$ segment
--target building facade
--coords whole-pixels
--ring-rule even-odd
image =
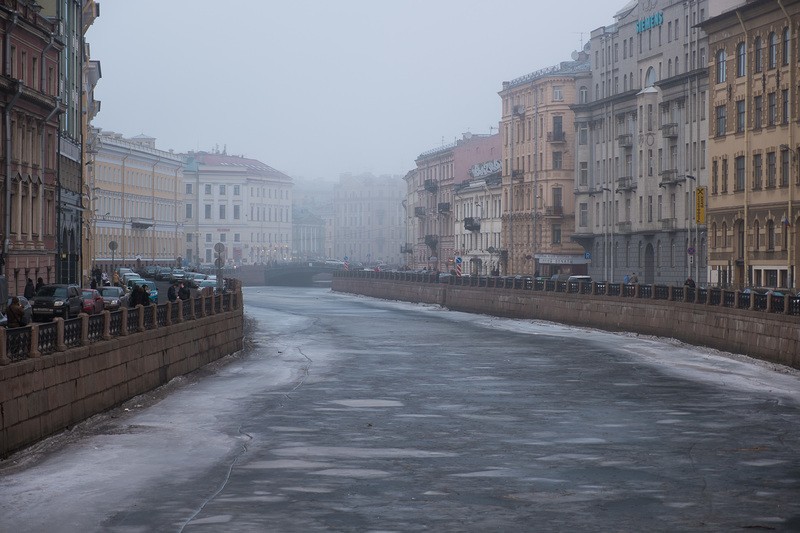
[[[668,1],[660,2],[633,1],[615,15],[615,24],[592,31],[589,46],[592,70],[588,86],[580,88],[579,103],[575,106],[577,138],[574,148],[579,157],[575,177],[576,203],[576,232],[573,238],[591,255],[589,274],[598,279],[620,281],[635,272],[640,282],[679,284],[691,276],[701,283],[707,282],[707,250],[706,225],[696,220],[695,200],[698,189],[708,185],[708,85],[707,70],[709,51],[707,36],[697,25],[710,16],[736,3],[730,0]]]
[[[182,208],[184,204],[183,185],[183,160],[180,155],[155,148],[155,139],[144,135],[126,139],[119,133],[96,130],[93,134],[94,140],[92,169],[89,186],[91,192],[92,222],[90,230],[92,247],[89,253],[93,258],[93,266],[108,271],[121,266],[136,268],[151,264],[173,266],[180,264],[184,249],[185,235]]]
[[[325,259],[325,223],[323,219],[309,209],[296,206],[292,207],[292,230],[293,234],[292,241],[293,246],[292,253],[292,258],[296,260],[316,260]]]
[[[461,259],[461,275],[500,275],[502,219],[502,190],[501,163],[499,159],[472,168],[475,177],[454,186],[454,211],[456,219],[455,236],[457,257]]]
[[[186,232],[183,255],[189,265],[207,267],[214,265],[217,257],[214,245],[221,242],[225,249],[225,263],[230,266],[267,263],[290,260],[292,251],[292,178],[257,160],[216,151],[212,152],[189,152],[183,173],[185,199],[183,217],[186,224]]]
[[[582,247],[571,240],[575,222],[573,196],[575,153],[571,148],[575,143],[574,114],[572,108],[589,79],[589,62],[586,52],[575,53],[575,60],[548,67],[503,84],[503,89],[499,94],[502,100],[502,119],[500,129],[503,141],[503,233],[502,244],[503,274],[551,275],[560,273],[585,274],[587,260]]]
[[[83,197],[82,228],[83,241],[80,270],[83,286],[89,286],[91,273],[94,262],[94,244],[92,232],[95,214],[90,184],[93,180],[94,162],[95,130],[91,129],[91,122],[100,110],[101,102],[95,98],[94,90],[101,77],[101,66],[99,61],[91,59],[90,47],[87,42],[83,48],[83,52],[82,115],[82,160],[84,164],[85,174],[83,186]],[[99,4],[93,0],[84,0],[83,4],[82,27],[84,36],[99,15]]]
[[[59,57],[63,44],[53,37],[57,34],[57,23],[42,14],[36,1],[0,2],[0,29],[3,41],[3,62],[0,80],[0,98],[3,121],[2,128],[3,194],[1,199],[3,220],[3,246],[0,261],[2,272],[7,278],[9,294],[22,294],[27,278],[35,280],[40,277],[47,283],[57,279],[57,220],[58,116],[65,108],[59,101]],[[79,233],[73,239],[79,240]]]
[[[333,259],[343,260],[346,256],[351,264],[361,263],[365,265],[381,264],[394,266],[402,264],[400,251],[404,240],[403,210],[402,203],[405,196],[405,188],[402,179],[396,176],[383,176],[377,177],[370,174],[355,175],[343,174],[334,188],[334,198]]]
[[[708,20],[703,25],[709,36],[710,63],[709,67],[710,95],[707,112],[712,119],[709,153],[711,172],[708,200],[708,220],[710,247],[709,267],[711,283],[740,288],[744,286],[794,288],[798,286],[797,266],[800,261],[800,197],[800,173],[798,169],[800,154],[800,115],[798,67],[800,56],[800,3],[771,0],[755,0]]]

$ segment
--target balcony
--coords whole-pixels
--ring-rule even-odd
[[[434,251],[435,251],[438,244],[438,236],[434,235],[426,235],[425,238],[425,244]]]
[[[464,229],[468,231],[479,231],[481,227],[480,219],[472,217],[464,217]]]
[[[668,138],[678,138],[678,123],[667,123],[669,124],[664,124],[660,127],[663,137]]]
[[[617,192],[634,191],[637,189],[637,185],[636,180],[632,177],[629,176],[617,178]]]
[[[678,178],[677,171],[676,169],[667,169],[659,172],[660,180],[659,186],[664,187],[676,184],[683,180]]]
[[[405,244],[401,245],[400,253],[403,254],[409,254],[413,253],[413,248],[411,244]]]
[[[555,131],[551,132],[547,132],[547,142],[554,143],[562,143],[566,142],[566,135],[564,131]]]
[[[424,188],[427,192],[431,192],[432,193],[437,191],[438,190],[438,186],[435,180],[431,179],[427,179],[425,180],[424,181]]]
[[[555,218],[559,218],[563,216],[563,206],[546,206],[545,209],[545,217]]]
[[[629,148],[633,147],[633,135],[628,133],[629,134],[622,134],[618,135],[617,139],[620,147],[625,148]]]
[[[415,207],[414,210],[414,216],[424,218],[426,215],[426,208],[424,207]]]
[[[155,221],[153,219],[139,218],[131,218],[131,228],[136,229],[147,229],[155,225]]]
[[[438,203],[438,213],[443,214],[449,214],[451,210],[451,204],[448,202]]]
[[[624,222],[619,222],[616,224],[617,232],[621,234],[624,234],[631,233],[632,229],[632,224],[629,220]]]
[[[661,219],[662,229],[664,231],[675,231],[677,228],[677,218],[664,218],[666,219]]]
[[[522,170],[513,170],[512,173],[512,178],[519,181],[522,181],[524,177],[524,171]]]

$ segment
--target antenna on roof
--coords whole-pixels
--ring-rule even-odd
[[[583,42],[583,40],[584,32],[573,32],[571,33],[580,35],[580,49],[582,50],[584,45]]]

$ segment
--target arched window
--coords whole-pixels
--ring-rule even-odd
[[[669,59],[668,62],[668,77],[671,77],[672,75],[672,59]]]
[[[655,259],[656,267],[659,268],[661,267],[661,241],[659,240],[657,241],[656,250],[656,255]]]
[[[627,91],[628,89],[628,80],[627,75],[626,73],[623,77],[623,91]]]
[[[646,74],[645,83],[645,87],[651,87],[655,85],[656,79],[655,71],[653,67],[649,67]]]
[[[769,220],[766,225],[766,229],[767,249],[769,251],[774,251],[775,247],[775,237],[774,222],[771,220]]]
[[[789,65],[790,45],[790,32],[788,27],[785,27],[783,31],[783,39],[782,46],[783,44],[782,57],[782,65]]]
[[[777,36],[774,32],[770,32],[768,39],[768,68],[775,68],[777,64]]]
[[[581,86],[579,92],[579,98],[581,99],[578,101],[582,104],[588,103],[588,88],[585,86]]]
[[[761,245],[760,240],[760,228],[758,220],[755,220],[753,224],[753,241],[754,251],[758,251]]]
[[[726,80],[726,56],[725,51],[726,50],[722,49],[717,52],[716,57],[716,83],[724,83]]]
[[[736,54],[737,60],[736,73],[737,77],[742,77],[746,75],[746,46],[744,42],[737,44]]]
[[[754,41],[754,50],[753,52],[754,56],[753,60],[754,62],[754,68],[755,72],[762,72],[762,45],[760,37],[756,37]]]
[[[723,221],[722,228],[722,235],[721,233],[722,247],[723,249],[727,249],[728,245],[728,238],[727,223]]]

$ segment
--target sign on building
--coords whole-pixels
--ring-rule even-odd
[[[696,211],[696,221],[697,225],[706,223],[706,197],[707,187],[703,186],[698,186],[696,189],[696,197],[695,201]]]

